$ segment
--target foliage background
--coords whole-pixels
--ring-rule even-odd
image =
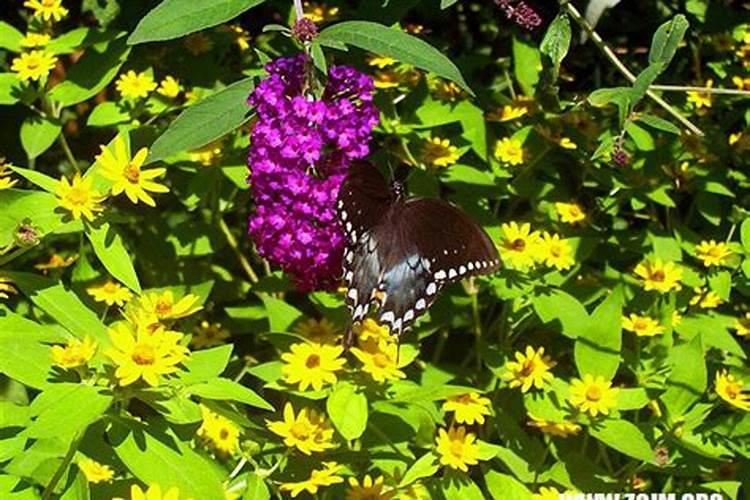
[[[373,384],[352,357],[336,385],[304,392],[283,381],[281,354],[303,339],[299,322],[326,318],[341,333],[348,323],[342,292],[297,293],[286,277],[255,254],[245,226],[252,207],[245,162],[252,111],[243,105],[268,60],[302,50],[279,27],[295,19],[288,1],[215,1],[231,17],[195,12],[196,1],[164,0],[152,26],[144,25],[156,1],[65,1],[69,14],[57,23],[43,23],[19,2],[5,2],[0,27],[0,151],[13,166],[2,176],[19,182],[0,192],[1,306],[0,495],[4,498],[127,498],[132,484],[178,486],[182,498],[265,498],[281,494],[280,484],[304,480],[321,461],[337,461],[345,478],[384,477],[383,498],[527,498],[548,491],[711,491],[742,499],[750,487],[748,398],[735,390],[734,404],[717,392],[716,382],[725,370],[741,382],[749,380],[747,308],[750,240],[747,167],[750,46],[747,7],[740,2],[674,1],[625,2],[604,13],[596,29],[614,50],[608,59],[600,43],[582,42],[575,6],[537,5],[545,24],[531,32],[514,25],[493,2],[458,1],[342,2],[307,6],[326,27],[313,51],[320,68],[326,60],[349,64],[375,76],[381,120],[372,145],[374,162],[411,164],[410,192],[449,199],[471,213],[502,246],[502,223],[513,221],[561,235],[572,249],[575,264],[564,270],[540,263],[449,287],[400,348],[405,379]],[[203,309],[169,323],[191,350],[178,371],[156,385],[119,386],[107,355],[108,327],[123,319],[120,309],[96,302],[86,289],[113,278],[139,296],[171,290],[177,298],[192,294]],[[149,167],[166,168],[155,209],[112,196],[94,222],[71,219],[54,195],[58,179],[102,168],[94,157],[117,136],[126,140],[132,152],[149,147]],[[434,438],[453,421],[442,402],[472,388],[492,401],[486,423],[469,427],[481,439],[480,463],[461,473],[439,464]],[[328,413],[337,448],[307,458],[266,428],[266,420],[279,420],[286,402]],[[11,67],[25,32],[49,29],[57,65],[41,82],[22,82]],[[526,392],[510,386],[506,363],[527,346],[540,347],[555,361],[553,381]],[[591,418],[570,403],[571,381],[587,374],[601,375],[620,390],[610,415]],[[115,88],[116,78],[132,69],[160,80],[173,75],[183,86],[177,97],[123,98]],[[683,287],[664,294],[646,290],[633,269],[656,259],[678,263]],[[87,370],[54,367],[50,346],[90,337],[100,345]],[[224,417],[240,432],[238,447],[225,454],[198,432],[206,417],[199,404]],[[448,139],[459,157],[443,168],[425,162],[425,144],[432,136]],[[725,241],[732,253],[717,266],[705,266],[695,247],[703,240]],[[661,324],[660,334],[642,337],[622,328],[621,316],[647,315]],[[565,438],[529,426],[529,414],[553,422],[576,422],[582,429]],[[84,456],[110,466],[115,478],[96,484],[81,469]],[[580,224],[565,224],[554,203],[578,202],[586,216]],[[196,344],[204,321],[230,334],[208,349]],[[523,145],[522,161],[513,166],[494,146],[507,137]],[[417,42],[393,43],[401,34],[395,24],[442,52],[440,58]],[[350,487],[346,482],[320,488],[320,498],[341,498]],[[385,69],[368,64],[368,51],[399,60]],[[655,82],[679,87],[658,90],[667,108],[644,94]],[[688,86],[733,89],[726,93],[690,93]],[[613,56],[639,77],[633,84],[612,61]],[[380,22],[355,29],[337,24],[349,20]],[[662,39],[651,37],[666,22]]]

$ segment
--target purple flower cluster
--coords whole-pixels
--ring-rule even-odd
[[[368,154],[372,129],[378,123],[379,113],[372,101],[374,86],[371,78],[347,66],[330,67],[327,84],[319,100],[305,93],[306,55],[302,55],[278,59],[265,66],[269,76],[261,81],[247,100],[255,109],[258,118],[253,128],[248,163],[250,170],[249,182],[254,195],[255,209],[249,220],[249,232],[255,243],[259,254],[291,275],[300,290],[329,289],[335,286],[340,273],[345,238],[336,218],[336,200],[340,186],[353,159],[362,158]]]
[[[528,30],[533,30],[542,24],[542,18],[535,8],[531,6],[526,2],[522,0],[495,0],[495,4],[501,8],[505,14],[507,18],[512,20],[521,27]]]

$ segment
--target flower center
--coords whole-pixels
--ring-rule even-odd
[[[665,279],[665,273],[660,270],[656,270],[658,271],[654,271],[651,275],[651,279],[654,281],[663,282]]]
[[[140,168],[130,162],[125,168],[123,174],[127,180],[131,183],[136,184],[139,182],[140,176]]]
[[[27,60],[27,67],[29,70],[33,70],[38,69],[41,65],[41,61],[37,58],[30,58],[28,59]]]
[[[520,375],[526,377],[530,375],[534,372],[535,366],[533,359],[528,359],[530,360],[527,360],[523,363],[522,368],[520,372]]]
[[[309,356],[308,357],[305,364],[307,368],[311,368],[310,369],[319,367],[321,363],[320,362],[320,356],[316,354],[313,354]]]
[[[473,401],[471,394],[464,394],[455,398],[455,401],[459,403],[467,405],[472,403]]]
[[[104,285],[103,290],[105,293],[112,294],[116,293],[118,291],[118,287],[115,283],[111,282],[109,282]]]
[[[512,250],[520,252],[524,251],[526,247],[526,243],[524,239],[520,238],[516,238],[511,244],[511,246]]]
[[[600,388],[596,385],[592,385],[587,388],[586,393],[586,398],[590,401],[599,401],[602,396],[602,392]]]
[[[634,322],[633,326],[635,330],[640,330],[638,331],[646,330],[648,326],[648,325],[645,319],[639,318]]]
[[[137,344],[132,353],[131,358],[136,364],[141,366],[154,364],[156,354],[154,349],[152,345],[146,344]]]
[[[301,440],[305,440],[309,438],[311,429],[309,425],[301,422],[297,422],[290,427],[290,432],[296,439]]]
[[[67,199],[74,205],[85,205],[88,200],[88,191],[81,189],[71,189],[67,195]]]
[[[155,310],[158,315],[164,315],[168,314],[171,310],[172,308],[172,304],[164,300],[160,300],[156,302]]]
[[[460,458],[463,454],[463,442],[459,440],[453,440],[452,442],[451,440],[450,450],[451,454],[458,458]]]
[[[560,247],[556,246],[552,246],[550,249],[550,253],[555,257],[560,257],[562,254],[562,250]]]
[[[220,439],[225,440],[229,437],[229,433],[228,429],[224,428],[222,428],[219,433],[219,435]]]
[[[374,355],[373,356],[373,363],[379,368],[385,368],[389,366],[390,365],[390,361],[388,357],[384,354],[382,353],[378,353]]]
[[[728,384],[726,387],[726,393],[729,398],[733,400],[737,399],[739,397],[741,390],[738,384]]]
[[[41,0],[41,4],[45,7],[54,7],[57,1],[58,0]]]

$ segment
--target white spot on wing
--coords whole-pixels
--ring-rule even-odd
[[[394,321],[395,317],[393,311],[387,311],[381,315],[380,320],[383,322],[391,323]]]
[[[416,303],[415,307],[419,310],[425,309],[426,307],[426,303],[425,299],[421,298],[416,302]]]
[[[429,295],[433,295],[436,293],[437,289],[437,285],[433,282],[429,283],[426,289],[426,293]]]
[[[448,278],[451,279],[457,276],[458,275],[455,269],[451,268],[448,272]]]
[[[434,278],[437,280],[442,280],[446,278],[446,274],[444,270],[439,270],[441,271],[437,271],[434,275]]]
[[[410,309],[404,314],[404,318],[403,316],[405,322],[408,322],[414,319],[414,311],[411,309]]]

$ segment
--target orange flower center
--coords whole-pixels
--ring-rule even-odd
[[[133,164],[134,163],[129,163],[125,168],[123,174],[127,180],[131,183],[136,184],[139,182],[141,172],[139,167]]]
[[[313,354],[307,357],[306,364],[305,362],[306,367],[311,369],[319,367],[321,363],[320,362],[320,356],[316,354]]]
[[[596,385],[592,385],[587,388],[586,393],[586,398],[590,401],[595,401],[593,402],[599,401],[602,397],[602,392],[600,388]]]
[[[456,457],[461,457],[463,454],[463,442],[459,440],[453,440],[451,441],[450,450],[451,454],[455,456]]]
[[[134,349],[132,353],[131,358],[136,364],[141,366],[154,364],[155,359],[156,355],[154,347],[148,344],[138,344]]]
[[[550,249],[550,253],[555,257],[560,257],[562,254],[562,249],[558,246],[552,246]]]
[[[228,429],[224,428],[222,428],[219,433],[219,435],[220,439],[225,440],[229,437],[229,433]]]
[[[532,374],[535,368],[535,364],[533,359],[527,359],[523,364],[521,369],[519,373],[522,376],[526,377]]]
[[[376,353],[378,354],[373,355],[373,362],[375,366],[382,369],[387,367],[391,364],[389,359],[385,354],[381,353]]]
[[[662,282],[665,280],[665,274],[662,270],[658,270],[651,273],[651,280],[655,281]]]
[[[521,238],[516,238],[511,244],[511,249],[515,251],[521,252],[525,250],[526,246],[526,244],[525,240]]]
[[[290,431],[293,437],[299,440],[305,440],[309,438],[310,434],[310,428],[307,424],[300,422],[296,422],[291,426]]]
[[[646,320],[642,318],[638,318],[633,324],[634,330],[638,330],[639,331],[645,330],[648,328],[648,324]]]
[[[41,4],[45,7],[51,8],[49,7],[54,7],[57,1],[58,0],[41,0]]]
[[[158,300],[155,306],[155,310],[158,315],[162,316],[167,314],[171,311],[172,307],[171,303],[165,300]]]
[[[85,205],[89,198],[87,190],[74,188],[67,193],[66,198],[74,205]]]
[[[112,294],[116,293],[118,290],[118,285],[113,282],[108,282],[103,286],[103,290],[105,293]]]
[[[733,384],[731,383],[726,386],[726,394],[730,399],[734,400],[738,398],[740,396],[741,390],[738,384]]]

